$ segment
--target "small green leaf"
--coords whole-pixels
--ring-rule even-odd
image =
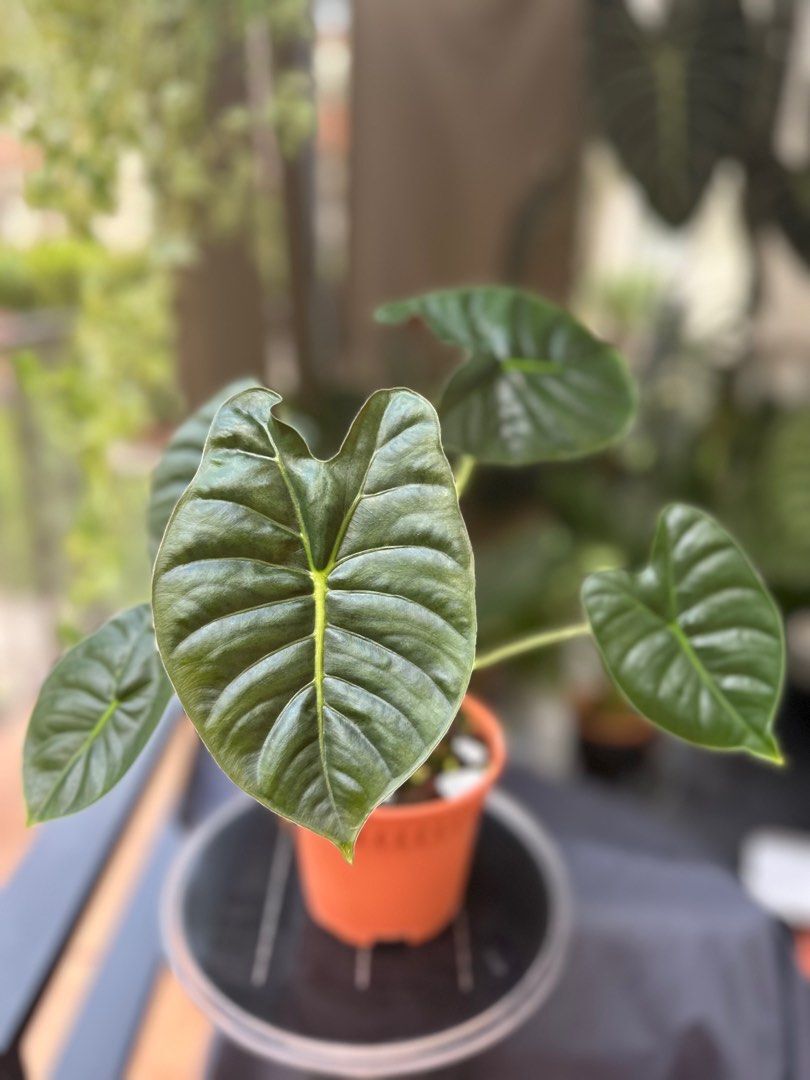
[[[27,731],[23,760],[23,778],[29,825],[83,810],[111,789],[124,775],[144,747],[171,697],[171,686],[165,674],[155,646],[149,604],[142,604],[118,615],[65,654],[44,683]]]
[[[152,559],[156,555],[167,522],[178,500],[192,479],[199,465],[207,435],[216,412],[223,403],[241,390],[258,385],[255,379],[241,379],[233,382],[221,390],[185,420],[172,436],[160,461],[153,472],[148,510],[148,532]]]
[[[507,287],[480,287],[437,292],[383,306],[375,313],[379,323],[396,324],[418,315],[442,342],[461,348],[468,357],[446,384],[439,409],[445,446],[491,465],[520,465],[575,458],[594,453],[623,437],[635,413],[635,387],[622,357],[611,347],[593,336],[570,315],[545,300]]]
[[[775,604],[755,569],[730,535],[706,514],[690,506],[672,505],[661,514],[649,565],[636,574],[618,570],[593,574],[584,582],[582,596],[595,639],[612,679],[636,709],[655,724],[691,742],[717,749],[742,749],[778,763],[782,758],[771,730],[784,676],[785,652],[782,622]]]
[[[169,520],[155,566],[153,600],[158,644],[168,672],[186,710],[218,764],[246,792],[276,812],[331,839],[348,857],[367,815],[424,761],[451,723],[468,684],[476,644],[472,554],[433,407],[411,390],[380,391],[365,402],[337,455],[326,462],[313,457],[299,433],[273,415],[279,396],[258,388],[237,395],[221,408],[212,426],[200,469]]]

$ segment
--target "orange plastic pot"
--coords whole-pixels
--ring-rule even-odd
[[[372,812],[357,841],[354,861],[350,866],[331,843],[304,829],[296,828],[296,846],[299,874],[308,911],[316,923],[350,945],[361,947],[384,941],[404,941],[416,946],[438,935],[456,917],[463,901],[485,799],[504,767],[506,754],[502,728],[490,710],[474,697],[466,696],[461,709],[478,735],[486,742],[490,753],[490,764],[475,787],[452,799],[437,799],[414,805],[385,805]]]

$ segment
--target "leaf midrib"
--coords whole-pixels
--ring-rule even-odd
[[[48,796],[38,811],[36,818],[30,818],[30,822],[42,819],[42,815],[51,804],[62,784],[77,761],[93,743],[122,703],[116,695],[111,701],[78,748],[71,756],[54,783]],[[133,640],[123,658],[113,672],[112,688],[117,690],[124,672],[129,665],[135,653],[139,643],[139,636],[136,630]]]
[[[313,684],[315,690],[319,753],[327,794],[338,823],[344,824],[343,817],[339,811],[331,784],[325,752],[323,683],[326,592],[326,576],[324,570],[315,567],[310,540],[299,502],[290,480],[280,451],[273,439],[270,430],[266,427],[268,437],[275,453],[275,460],[291,502],[299,527],[301,539],[313,583],[314,620],[313,625],[314,661]]]
[[[753,736],[759,737],[755,728],[728,700],[720,688],[716,685],[679,622],[680,611],[673,559],[673,546],[668,533],[665,534],[664,557],[665,578],[670,610],[670,618],[667,625],[696,671],[698,678],[721,708],[728,715],[742,723]]]
[[[510,356],[500,362],[503,369],[527,374],[546,375],[559,375],[563,370],[563,365],[558,362],[546,359],[517,356]]]
[[[275,453],[275,459],[299,525],[301,539],[313,584],[314,619],[313,624],[314,661],[313,684],[315,691],[319,751],[326,790],[335,815],[340,824],[345,825],[344,819],[337,805],[329,774],[325,745],[324,704],[326,601],[328,590],[328,578],[335,565],[339,549],[363,492],[371,468],[379,449],[377,445],[369,458],[356,494],[342,520],[325,567],[320,568],[315,565],[309,536],[300,504],[289,477],[281,453],[272,436],[269,427],[265,426],[270,443]]]
[[[761,743],[762,739],[759,733],[741,712],[737,711],[713,681],[694,649],[685,632],[677,620],[677,615],[668,619],[661,616],[653,608],[642,601],[632,592],[625,588],[625,596],[641,610],[657,619],[663,628],[669,631],[686,654],[700,680],[720,706],[731,718],[740,723]],[[667,574],[667,586],[671,585]]]
[[[65,764],[54,782],[46,799],[34,816],[29,817],[30,824],[43,820],[43,815],[52,803],[75,764],[85,753],[94,742],[122,703],[118,698],[113,698],[87,735]]]

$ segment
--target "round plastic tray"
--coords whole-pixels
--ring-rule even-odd
[[[569,936],[570,902],[566,876],[555,847],[538,822],[510,797],[496,790],[487,803],[464,909],[454,924],[437,939],[418,948],[395,944],[357,950],[340,943],[311,922],[305,911],[296,878],[290,831],[256,803],[239,799],[222,808],[190,838],[168,882],[163,905],[164,938],[171,966],[188,991],[226,1037],[260,1058],[303,1070],[345,1077],[397,1076],[437,1069],[471,1057],[505,1038],[542,1004],[558,980]]]

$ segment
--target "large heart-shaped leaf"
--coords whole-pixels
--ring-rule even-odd
[[[279,395],[258,389],[243,392],[222,407],[213,424],[199,471],[172,514],[155,566],[153,601],[158,644],[167,669],[187,713],[220,766],[245,791],[278,813],[331,839],[349,856],[366,816],[424,760],[453,719],[468,683],[474,656],[475,622],[472,556],[434,410],[421,396],[406,390],[378,391],[363,405],[339,453],[327,462],[312,457],[302,437],[273,414]]]
[[[149,605],[143,603],[116,616],[65,654],[43,685],[27,733],[24,749],[23,777],[29,824],[44,821],[82,810],[110,790],[127,771],[149,739],[171,696],[171,688],[156,650]]]
[[[192,479],[199,465],[210,426],[218,409],[222,404],[241,390],[258,385],[254,379],[241,379],[229,384],[201,406],[180,425],[170,440],[152,476],[148,509],[148,531],[152,559],[156,555],[165,527],[178,500]]]
[[[507,287],[482,287],[437,292],[380,307],[376,317],[381,322],[394,325],[414,316],[421,317],[440,340],[464,350],[468,360],[453,373],[443,393],[439,409],[445,446],[490,464],[515,465],[574,458],[593,453],[619,439],[629,426],[635,411],[635,388],[623,359],[614,349],[594,337],[566,312],[537,297]]]
[[[722,749],[740,749],[779,762],[779,750],[771,729],[783,679],[785,648],[779,612],[761,579],[735,541],[711,517],[692,507],[675,505],[665,509],[660,518],[649,565],[640,572],[611,571],[592,574],[583,585],[583,600],[596,641],[613,681],[641,713],[662,728],[701,746]]]

